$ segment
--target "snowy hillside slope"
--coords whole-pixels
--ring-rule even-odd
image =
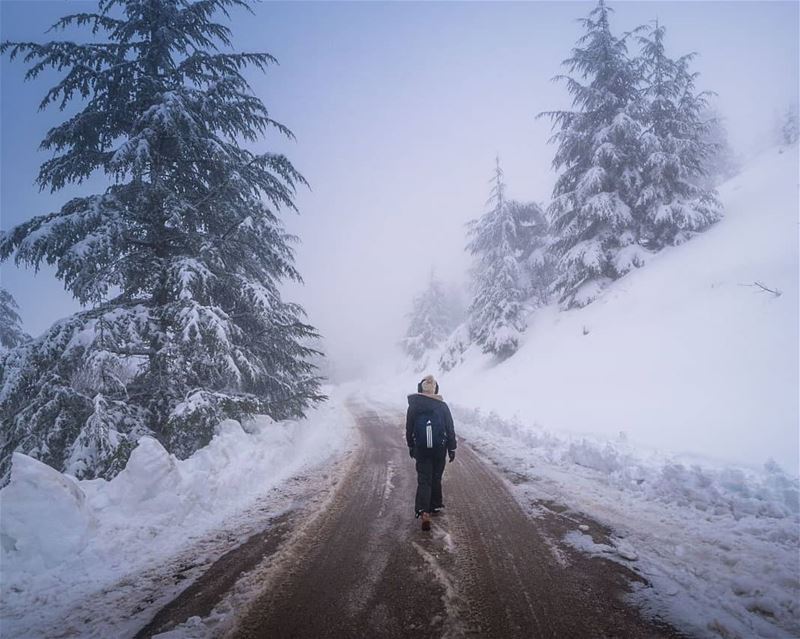
[[[622,431],[630,441],[650,448],[758,466],[771,458],[791,473],[798,473],[798,153],[796,147],[766,151],[719,189],[726,217],[705,233],[651,257],[647,265],[612,284],[597,301],[584,308],[561,312],[555,305],[533,312],[518,353],[499,365],[473,347],[462,364],[442,378],[448,397],[460,405],[494,410],[553,430],[617,437]],[[781,293],[777,296],[758,287],[758,283]]]

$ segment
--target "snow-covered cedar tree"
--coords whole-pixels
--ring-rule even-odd
[[[571,75],[558,76],[572,96],[572,109],[542,113],[539,117],[550,117],[555,131],[550,141],[558,144],[552,167],[559,173],[548,210],[554,237],[553,247],[559,260],[555,286],[565,307],[583,306],[591,301],[606,284],[643,263],[646,251],[639,243],[639,226],[633,210],[641,188],[640,170],[642,125],[637,70],[627,54],[626,38],[617,38],[611,31],[609,23],[610,9],[601,1],[582,22],[585,32],[563,64]]]
[[[797,143],[800,138],[800,115],[798,111],[798,105],[795,103],[788,107],[780,119],[778,129],[778,140],[780,144],[788,146]]]
[[[526,283],[518,249],[518,230],[512,210],[506,198],[502,172],[498,158],[492,181],[492,189],[486,214],[468,224],[469,241],[467,248],[474,258],[473,275],[473,297],[469,310],[469,326],[472,341],[480,345],[483,351],[505,359],[517,350],[520,336],[526,328]]]
[[[702,115],[707,108],[707,93],[694,90],[697,74],[690,71],[689,66],[695,54],[688,54],[674,60],[667,56],[664,45],[665,27],[656,22],[645,35],[637,36],[642,49],[637,59],[642,85],[644,131],[642,135],[641,187],[635,206],[635,218],[640,219],[639,243],[655,252],[666,246],[683,242],[696,232],[704,229],[721,218],[721,206],[714,191],[700,186],[697,179],[704,175],[704,162],[717,151],[708,139],[709,125]]]
[[[97,12],[65,16],[53,28],[88,27],[90,42],[3,42],[1,51],[29,63],[28,79],[52,68],[64,74],[60,82],[47,92],[40,107],[77,105],[76,113],[49,131],[40,146],[52,155],[41,167],[37,184],[51,191],[82,182],[91,174],[105,174],[111,184],[101,192],[71,199],[58,210],[32,219],[0,235],[0,257],[26,266],[55,265],[59,279],[86,309],[56,323],[44,335],[13,351],[6,360],[0,383],[3,470],[7,472],[10,453],[17,449],[79,477],[114,476],[141,435],[151,434],[182,459],[208,443],[219,421],[264,412],[277,419],[301,415],[310,404],[322,399],[307,343],[316,334],[299,306],[283,301],[278,287],[284,279],[301,280],[293,264],[292,241],[278,215],[293,208],[294,188],[305,181],[284,155],[252,152],[242,145],[258,141],[269,129],[291,137],[291,131],[271,119],[263,103],[252,92],[243,74],[249,66],[263,71],[274,59],[267,53],[232,53],[230,29],[214,19],[234,7],[248,7],[247,0],[100,0]]]
[[[518,258],[521,263],[527,298],[535,305],[540,306],[548,302],[556,272],[556,259],[552,252],[548,221],[544,211],[540,205],[534,202],[520,202],[509,199],[508,206],[514,221],[516,232],[516,246]]]
[[[427,363],[425,358],[427,354],[439,347],[460,322],[463,314],[458,297],[453,290],[447,287],[431,272],[425,290],[414,298],[411,311],[408,316],[409,322],[405,337],[401,341],[401,346],[406,354],[416,363],[418,368],[424,368]]]
[[[21,319],[17,311],[19,307],[11,294],[0,286],[0,354],[6,351],[14,348],[28,341],[30,338],[23,330],[21,324]]]
[[[702,188],[709,189],[715,188],[725,181],[733,177],[740,169],[739,162],[730,144],[728,133],[723,117],[715,106],[709,106],[702,111],[700,116],[705,125],[704,140],[711,151],[703,160],[703,173],[694,179],[695,183]]]

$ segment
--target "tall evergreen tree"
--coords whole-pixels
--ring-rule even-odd
[[[104,192],[71,199],[55,212],[34,218],[0,235],[0,258],[29,266],[53,264],[68,290],[88,308],[62,321],[6,361],[0,382],[0,415],[3,425],[2,462],[16,448],[83,477],[114,475],[139,436],[151,432],[172,452],[183,458],[208,442],[219,420],[263,411],[277,418],[300,415],[310,403],[322,399],[306,341],[316,335],[299,306],[283,301],[278,287],[283,279],[301,280],[293,262],[292,240],[279,219],[280,210],[294,210],[294,188],[305,181],[286,157],[272,153],[254,154],[240,143],[256,141],[271,128],[291,138],[290,130],[271,119],[262,101],[253,94],[243,74],[250,65],[262,71],[275,60],[267,53],[231,53],[231,31],[214,17],[235,7],[249,8],[249,0],[100,0],[98,12],[65,16],[54,27],[90,27],[93,42],[2,43],[2,50],[31,64],[27,76],[32,79],[48,68],[64,72],[64,78],[45,95],[41,107],[79,102],[79,112],[48,132],[41,146],[53,154],[40,168],[38,186],[56,191],[97,171],[109,177],[110,185]]]
[[[695,232],[703,229],[721,218],[721,206],[714,192],[698,185],[699,178],[704,175],[706,160],[717,151],[708,138],[711,126],[702,116],[708,106],[707,93],[695,91],[696,73],[690,72],[689,65],[695,54],[687,54],[676,60],[667,57],[664,44],[665,27],[656,22],[647,35],[639,36],[641,51],[638,61],[642,77],[643,119],[646,128],[642,136],[642,186],[636,206],[642,225],[639,241],[653,251],[683,241]]]
[[[559,275],[555,284],[566,307],[581,306],[591,301],[605,284],[644,262],[644,252],[639,243],[639,229],[634,210],[641,184],[639,165],[641,154],[640,138],[642,131],[637,70],[628,56],[626,38],[618,38],[611,32],[609,21],[610,9],[601,1],[582,22],[586,31],[563,64],[572,75],[559,76],[572,96],[572,109],[539,114],[551,118],[556,131],[551,140],[559,145],[552,165],[560,172],[548,211],[553,226],[554,248],[559,257]]]
[[[12,349],[26,342],[30,339],[22,328],[21,319],[18,313],[19,308],[13,296],[5,289],[0,286],[0,353],[6,350]]]
[[[481,346],[483,351],[504,358],[514,353],[518,346],[519,338],[526,328],[525,309],[526,292],[523,269],[520,265],[518,247],[519,242],[518,231],[512,208],[506,198],[502,172],[498,157],[492,183],[491,195],[487,203],[489,209],[483,216],[469,223],[468,231],[470,238],[467,248],[475,258],[474,277],[474,296],[469,309],[469,327],[472,340]]]
[[[426,364],[425,356],[440,345],[460,322],[461,314],[458,301],[451,291],[431,272],[426,289],[414,298],[411,311],[409,315],[409,324],[406,334],[401,343],[405,353],[420,366],[424,368]]]

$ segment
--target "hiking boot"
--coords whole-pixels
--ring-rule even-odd
[[[421,528],[424,532],[430,530],[431,524],[430,515],[426,512],[422,512],[421,516],[422,520]]]

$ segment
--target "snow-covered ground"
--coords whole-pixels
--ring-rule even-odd
[[[10,483],[0,491],[0,539],[2,543],[2,637],[50,637],[71,624],[78,624],[80,636],[108,637],[115,632],[107,627],[81,626],[73,608],[92,609],[90,602],[114,604],[107,591],[113,584],[119,598],[126,592],[146,589],[138,576],[156,572],[171,559],[219,530],[243,528],[235,519],[258,501],[264,510],[264,497],[280,489],[289,479],[332,460],[353,442],[352,419],[334,393],[331,400],[299,421],[276,422],[260,417],[243,426],[232,420],[222,423],[211,443],[186,460],[178,460],[151,438],[141,439],[123,472],[110,482],[103,480],[78,481],[22,454],[14,456]],[[139,625],[149,620],[146,612]]]
[[[734,639],[800,637],[800,525],[798,481],[771,464],[759,472],[730,466],[701,466],[668,456],[642,452],[624,441],[613,441],[553,433],[528,424],[503,420],[499,416],[455,407],[457,430],[468,438],[472,446],[513,478],[513,490],[522,505],[535,516],[543,501],[556,501],[613,529],[613,545],[599,545],[577,525],[565,540],[579,549],[603,555],[634,568],[653,585],[638,592],[637,602],[695,636]]]
[[[766,151],[719,190],[726,217],[715,226],[686,243],[652,256],[646,265],[610,285],[596,301],[585,308],[560,312],[556,305],[534,311],[518,353],[499,365],[473,347],[463,363],[441,379],[447,397],[463,405],[495,410],[509,419],[515,415],[551,430],[616,436],[623,431],[633,443],[670,451],[734,461],[759,467],[772,458],[790,473],[799,473],[798,396],[798,148]],[[758,287],[756,282],[781,293],[777,296]]]
[[[714,639],[788,639],[800,636],[800,481],[772,461],[759,468],[652,450],[632,444],[623,434],[613,438],[557,432],[520,419],[506,419],[491,409],[479,410],[450,401],[457,432],[477,453],[496,465],[523,508],[535,518],[551,502],[585,515],[614,531],[610,544],[595,543],[576,516],[574,529],[563,541],[582,551],[598,554],[624,564],[645,577],[651,587],[638,589],[632,598],[644,609],[667,620],[693,636]],[[403,408],[403,396],[402,379],[387,380],[364,390],[364,400],[398,411]],[[413,374],[406,376],[406,386],[413,385]],[[442,384],[448,402],[447,388]]]

